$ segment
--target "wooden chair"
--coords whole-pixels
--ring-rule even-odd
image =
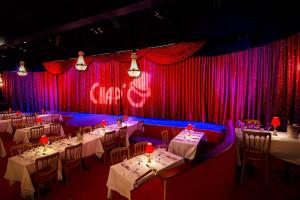
[[[14,113],[5,113],[3,117],[2,116],[2,120],[5,120],[12,119],[16,117],[16,114]]]
[[[266,181],[267,186],[268,184],[268,159],[271,141],[271,133],[267,132],[249,131],[243,131],[243,156],[242,165],[241,180],[241,184],[243,181],[244,171],[245,165],[246,165],[248,161],[255,163],[260,163],[264,164],[265,169]]]
[[[111,150],[115,148],[115,141],[116,135],[115,131],[109,131],[111,132],[106,132],[104,136],[104,142],[103,146],[104,150],[104,163],[106,163],[106,159],[107,153],[111,151]]]
[[[18,117],[16,118],[12,118],[11,121],[11,125],[13,129],[13,133],[15,133],[16,130],[19,129],[23,128],[25,124],[23,118],[24,117]]]
[[[50,155],[38,158],[35,161],[36,172],[34,177],[33,180],[36,184],[37,185],[36,189],[37,195],[37,199],[39,199],[40,193],[40,186],[51,180],[57,180],[58,171],[59,153],[55,153]]]
[[[259,129],[260,127],[260,120],[252,119],[244,119],[242,122],[244,123],[244,127],[247,128]]]
[[[172,138],[176,137],[180,132],[180,128],[176,127],[172,127]]]
[[[134,131],[131,136],[131,140],[134,142],[136,142],[138,137],[143,137],[144,135],[144,121],[139,121],[138,124],[138,130]]]
[[[32,143],[38,143],[41,136],[44,135],[44,126],[38,126],[36,127],[30,128],[30,137],[29,141]]]
[[[146,145],[147,147],[148,142],[139,142],[135,144],[134,145],[134,156],[137,156],[145,153]]]
[[[119,130],[119,135],[118,139],[119,147],[123,146],[126,147],[126,142],[127,130],[127,126],[123,126],[125,127],[121,127]]]
[[[169,141],[170,143],[169,138],[169,134],[168,130],[164,130],[160,132],[162,133],[161,134],[163,143],[162,147],[165,147],[163,148],[168,149]]]
[[[62,139],[60,136],[49,136],[48,138],[50,142],[51,145],[52,143],[58,141]]]
[[[129,148],[125,147],[120,147],[113,149],[110,153],[111,165],[113,165],[121,162],[125,159],[130,159],[130,152]]]
[[[32,115],[27,116],[25,118],[25,122],[27,125],[30,124],[35,124],[36,122],[36,116]]]
[[[65,157],[62,164],[63,164],[63,168],[66,179],[66,182],[70,181],[69,180],[69,171],[74,168],[78,167],[81,169],[82,150],[82,143],[80,143],[74,146],[70,146],[65,149]]]
[[[28,144],[19,144],[13,145],[10,149],[10,154],[12,157],[15,156],[19,155],[31,149],[32,149],[32,144],[28,143],[30,144],[26,143]]]
[[[82,134],[88,133],[92,131],[92,127],[90,126],[86,126],[84,127],[80,127],[79,129],[79,133]]]
[[[100,125],[102,124],[97,124],[93,126],[92,129],[93,130],[98,129],[104,127]]]
[[[51,123],[50,126],[50,133],[47,135],[52,136],[59,136],[61,131],[61,124],[57,123]]]

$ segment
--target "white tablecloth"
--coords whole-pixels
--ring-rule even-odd
[[[17,129],[14,135],[14,139],[13,140],[17,143],[21,143],[21,142],[25,143],[29,143],[29,140],[31,136],[30,133],[30,128],[33,128],[31,127],[27,127],[29,128]],[[45,124],[44,127],[44,132],[46,135],[50,133],[50,124]],[[64,131],[61,125],[61,129],[60,134],[62,136],[64,136]]]
[[[37,157],[36,158],[35,152],[29,152],[22,154],[22,157],[18,156],[13,157],[9,158],[6,171],[4,177],[9,180],[11,185],[16,181],[21,181],[21,191],[23,196],[29,195],[32,196],[35,190],[31,181],[30,174],[35,173],[35,166],[34,161]],[[52,153],[59,152],[60,154],[60,158],[64,160],[65,152],[65,148],[69,146],[79,144],[80,141],[82,144],[82,157],[87,157],[91,155],[95,154],[100,157],[101,157],[104,151],[99,136],[88,134],[84,134],[83,139],[78,142],[76,137],[61,140],[49,145],[46,152],[48,155]],[[62,178],[61,173],[61,165],[60,163],[58,178],[60,179]]]
[[[300,138],[295,138],[289,137],[287,133],[285,132],[277,132],[277,136],[272,135],[271,140],[270,153],[274,156],[285,161],[296,164],[296,165],[300,165]],[[242,132],[240,128],[236,128],[235,130],[236,134],[237,151],[238,157],[237,155],[238,161],[238,165],[241,165],[240,151],[239,150],[242,146]]]
[[[11,119],[7,120],[0,120],[0,132],[6,132],[12,134],[13,134],[13,129],[11,123]],[[59,121],[63,121],[63,119],[61,115],[62,114],[45,114],[41,115],[38,115],[38,117],[42,118],[44,122],[45,121],[50,122],[54,119],[58,119]],[[25,120],[25,117],[22,118]]]
[[[4,176],[10,183],[10,185],[12,185],[17,181],[21,182],[21,192],[23,197],[29,196],[33,197],[34,191],[35,191],[30,175],[34,173],[36,171],[35,166],[35,159],[48,155],[56,153],[57,151],[50,148],[48,148],[44,153],[43,151],[43,147],[41,147],[31,152],[27,152],[19,156],[11,157],[8,160],[6,172]],[[61,180],[62,178],[62,170],[61,163],[59,160],[58,175],[58,179]]]
[[[205,135],[203,132],[199,132],[186,130],[182,130],[176,137],[172,139],[169,145],[168,150],[168,151],[172,153],[191,160],[194,159],[197,151],[197,147],[201,139],[205,139]]]
[[[5,157],[6,156],[6,152],[4,147],[2,139],[0,137],[0,155],[1,157]]]
[[[58,120],[62,122],[63,120],[62,116],[60,115],[62,114],[44,114],[36,116],[43,119],[43,121],[46,121],[51,122],[54,118],[54,120]]]
[[[0,120],[0,132],[6,132],[11,134],[13,133],[13,129],[11,124],[11,120],[10,119],[8,120]]]
[[[129,199],[131,198],[130,193],[131,190],[134,189],[136,180],[148,171],[152,169],[158,173],[164,170],[172,168],[180,165],[185,162],[183,158],[161,149],[157,149],[152,153],[151,158],[151,163],[147,163],[148,157],[146,154],[141,155],[133,158],[129,160],[117,164],[110,167],[109,175],[107,180],[108,194],[108,198],[111,198],[111,190],[117,191],[119,193],[123,196]],[[152,177],[156,173],[152,172],[147,176],[145,177],[145,181]],[[142,183],[143,181],[139,182]]]

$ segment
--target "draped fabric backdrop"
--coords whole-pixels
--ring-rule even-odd
[[[23,77],[18,76],[16,72],[6,72],[2,74],[4,82],[4,86],[2,87],[4,99],[4,103],[5,102],[16,110],[26,111],[27,112],[34,111],[38,111],[42,108],[46,108],[50,110],[54,110],[58,108],[57,99],[57,82],[55,76],[47,72],[30,72],[27,76]]]
[[[56,85],[56,77],[48,72],[40,73],[29,73],[28,77],[19,77],[14,73],[4,73],[3,77],[5,84],[3,92],[6,102],[22,110],[39,110],[42,106],[48,109],[57,109],[61,111],[75,111],[95,113],[120,114],[159,118],[193,120],[225,124],[226,119],[236,120],[246,118],[260,119],[264,123],[269,123],[273,115],[279,116],[284,125],[287,119],[295,123],[300,123],[300,35],[298,34],[287,39],[260,47],[229,54],[217,56],[189,56],[202,46],[198,45],[191,53],[191,48],[182,48],[182,53],[178,51],[178,45],[173,52],[171,46],[158,51],[144,50],[137,52],[139,68],[144,72],[139,79],[130,78],[127,73],[130,63],[130,52],[105,56],[97,56],[89,59],[89,65],[87,71],[82,72],[76,71],[70,61],[63,62],[65,68],[55,62],[46,64],[49,71],[57,76],[58,85]],[[54,70],[51,66],[55,68],[60,70]]]

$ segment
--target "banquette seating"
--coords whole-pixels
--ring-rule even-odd
[[[234,184],[235,170],[236,160],[235,139],[234,127],[232,121],[228,121],[225,137],[222,143],[218,145],[206,153],[198,157],[195,161],[186,163],[178,167],[165,171],[164,171],[138,187],[131,191],[131,199],[136,200],[143,199],[152,200],[176,200],[187,199],[191,200],[202,199],[216,200],[225,199],[231,199],[231,196]]]

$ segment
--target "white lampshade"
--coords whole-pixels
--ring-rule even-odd
[[[4,84],[1,74],[0,75],[0,86],[1,88]]]
[[[27,71],[26,70],[24,61],[20,61],[20,65],[17,73],[19,76],[26,76],[27,75]]]
[[[84,60],[84,53],[83,51],[79,51],[78,54],[79,57],[78,58],[76,65],[76,69],[79,71],[83,71],[87,69],[87,66]]]
[[[131,77],[138,77],[142,74],[141,73],[140,69],[139,69],[136,61],[137,57],[136,53],[134,51],[131,55],[132,60],[131,63],[130,69],[128,71],[128,75]]]

